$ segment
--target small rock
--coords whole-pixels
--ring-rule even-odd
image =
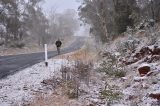
[[[121,80],[122,82],[123,80],[123,82],[127,80],[127,78],[126,77],[122,77]]]
[[[160,93],[155,93],[157,94],[152,93],[148,96],[154,99],[157,99],[159,102],[160,98]]]
[[[93,104],[88,104],[90,105],[86,105],[89,106],[96,106]]]
[[[155,72],[151,71],[147,73],[147,76],[150,76],[154,74],[154,73]]]
[[[149,64],[142,64],[138,69],[139,73],[141,77],[146,76],[144,75],[148,74],[149,71],[150,73],[151,69]]]
[[[144,80],[147,79],[145,76],[143,77],[135,77],[133,78],[135,82],[139,82]]]
[[[23,90],[27,90],[29,89],[25,86],[24,85]]]
[[[140,51],[139,51],[143,58],[145,55],[147,55],[151,54],[152,50],[148,47],[142,47]]]
[[[145,83],[143,83],[142,86],[144,89],[147,89],[151,86]]]
[[[154,50],[152,51],[152,55],[160,55],[160,47],[158,46],[154,46]]]
[[[137,96],[133,95],[129,95],[128,100],[130,100],[130,101],[135,99],[138,98]]]

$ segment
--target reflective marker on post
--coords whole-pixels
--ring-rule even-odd
[[[45,44],[45,65],[48,66],[48,59],[47,48],[47,44]]]

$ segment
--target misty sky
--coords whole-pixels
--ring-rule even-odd
[[[81,3],[80,2],[76,2],[76,0],[45,0],[44,5],[43,3],[43,7],[45,14],[49,14],[49,13],[51,9],[51,8],[55,7],[56,8],[56,12],[62,12],[66,10],[67,9],[73,9],[77,11],[77,10]],[[84,33],[85,28],[84,27],[80,27],[79,31],[75,34],[77,35],[81,35],[79,36],[84,35],[81,33]]]
[[[76,2],[76,0],[45,0],[45,3],[43,4],[44,12],[48,14],[52,7],[56,7],[57,12],[62,12],[67,9],[73,9],[77,10],[77,9],[80,4],[81,3]]]

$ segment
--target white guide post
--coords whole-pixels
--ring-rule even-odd
[[[45,65],[48,66],[48,57],[47,48],[47,44],[45,44]]]

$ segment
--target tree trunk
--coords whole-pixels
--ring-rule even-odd
[[[152,19],[155,20],[155,16],[154,7],[154,2],[155,1],[151,0],[151,11]]]

